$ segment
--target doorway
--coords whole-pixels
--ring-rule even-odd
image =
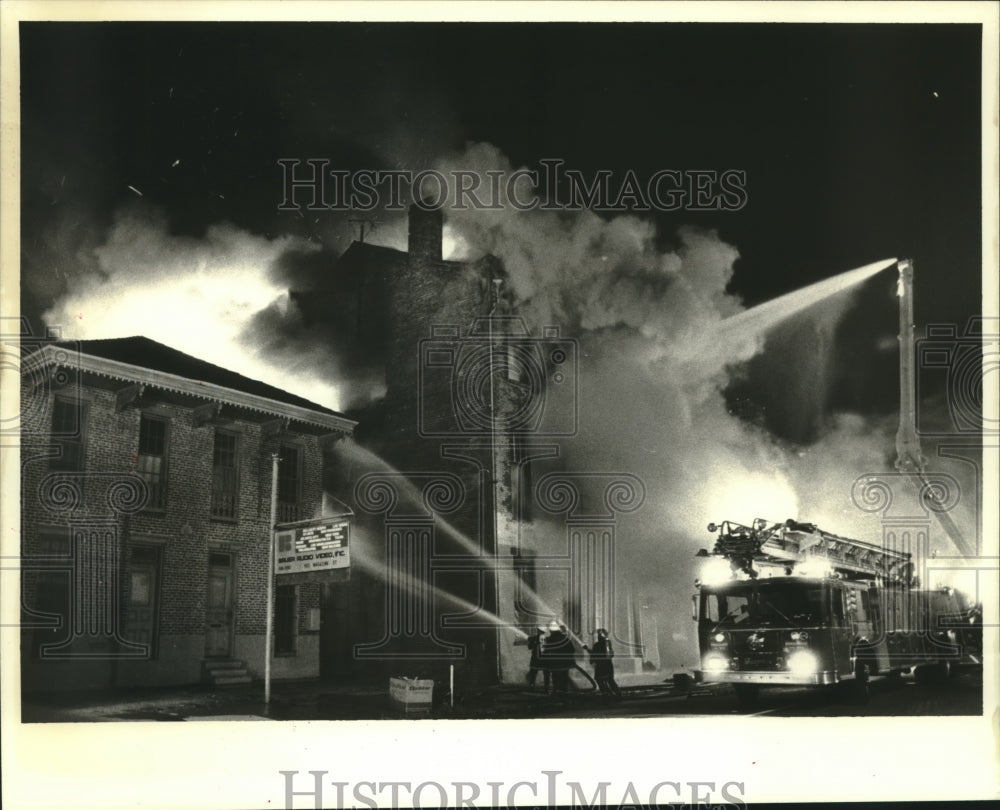
[[[158,618],[159,590],[159,553],[157,548],[144,546],[135,546],[131,553],[129,580],[129,600],[126,615],[126,637],[130,642],[147,645],[147,657],[155,659]]]
[[[208,573],[206,619],[205,658],[228,658],[232,655],[233,633],[234,572],[232,554],[220,552],[210,552]]]

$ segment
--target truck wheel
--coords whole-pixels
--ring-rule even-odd
[[[757,706],[759,699],[759,686],[756,684],[734,684],[734,688],[738,702],[741,708],[746,709],[751,709]]]
[[[933,664],[927,664],[916,667],[914,671],[914,677],[918,684],[930,686],[940,686],[946,683],[950,675],[951,671],[950,663],[946,661]]]

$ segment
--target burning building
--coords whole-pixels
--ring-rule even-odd
[[[443,211],[414,205],[409,212],[408,251],[355,241],[331,268],[320,289],[291,293],[307,325],[337,319],[340,336],[383,374],[384,397],[351,414],[359,422],[354,441],[336,446],[327,485],[357,513],[351,588],[337,590],[325,605],[323,625],[340,628],[324,647],[325,677],[358,677],[370,672],[436,675],[451,663],[465,685],[521,680],[527,668],[526,631],[555,618],[584,641],[600,625],[613,631],[624,671],[655,658],[655,635],[632,593],[615,582],[615,515],[641,507],[644,490],[634,475],[607,478],[564,470],[559,443],[577,433],[578,360],[575,343],[551,326],[534,335],[516,313],[503,264],[490,254],[472,262],[443,259]]]

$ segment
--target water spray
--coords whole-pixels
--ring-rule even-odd
[[[354,454],[361,460],[370,466],[379,468],[399,478],[402,494],[412,502],[418,504],[422,502],[421,493],[403,473],[379,455],[349,439],[344,445],[346,451]],[[450,537],[460,544],[465,550],[481,559],[492,570],[498,573],[510,569],[501,569],[493,556],[483,555],[481,547],[470,538],[441,516],[435,516],[435,523]],[[534,601],[538,613],[555,618],[558,614],[532,589],[521,581],[521,591]],[[582,646],[585,642],[572,631],[567,630],[568,635]]]
[[[436,596],[469,613],[483,617],[499,628],[508,629],[520,638],[527,638],[527,634],[519,628],[504,621],[499,617],[485,609],[440,588],[435,587],[398,569],[392,569],[393,584],[399,584],[408,591],[423,597]],[[352,563],[356,563],[361,569],[385,582],[390,581],[384,566],[359,552],[356,545],[352,557]]]
[[[896,258],[883,260],[854,269],[781,296],[756,306],[723,320],[719,325],[722,333],[757,336],[762,334],[779,323],[812,305],[837,294],[848,290],[896,263]]]

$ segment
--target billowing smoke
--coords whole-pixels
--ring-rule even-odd
[[[330,348],[320,349],[320,341],[311,342],[312,352],[302,352],[301,340],[292,350],[281,332],[275,332],[270,343],[247,339],[252,325],[259,321],[283,324],[290,331],[299,317],[282,278],[273,269],[288,252],[313,253],[315,248],[295,236],[267,239],[224,223],[210,226],[201,238],[171,235],[165,215],[153,206],[137,204],[119,210],[102,244],[82,255],[83,264],[68,274],[67,292],[43,315],[47,324],[62,326],[64,338],[87,339],[142,335],[192,355],[293,392],[333,408],[339,404],[338,376],[319,372],[331,363]]]
[[[816,340],[816,352],[804,351],[794,329],[789,333],[798,350],[776,360],[775,368],[787,367],[792,357],[801,366],[788,375],[784,418],[799,414],[815,433],[805,445],[777,438],[766,422],[733,408],[732,388],[748,361],[765,349],[766,330],[729,328],[745,306],[728,288],[740,253],[711,230],[684,227],[675,234],[659,234],[651,222],[634,216],[602,217],[590,211],[522,211],[508,206],[492,210],[447,210],[445,257],[471,258],[488,252],[502,260],[508,280],[507,295],[537,336],[542,326],[557,325],[579,348],[579,433],[561,445],[564,469],[630,473],[645,482],[646,506],[620,523],[617,553],[621,572],[659,612],[661,655],[666,664],[697,663],[688,603],[695,575],[693,552],[713,542],[705,527],[708,521],[799,518],[835,532],[877,542],[882,534],[878,516],[862,515],[850,498],[851,484],[859,474],[891,470],[896,414],[871,419],[847,412],[831,420],[823,412],[835,323],[850,302],[847,290],[798,314]],[[64,325],[66,337],[81,338],[141,334],[334,408],[377,399],[383,383],[377,352],[352,338],[351,313],[338,310],[338,288],[329,274],[336,257],[297,237],[267,239],[222,223],[209,228],[202,239],[170,235],[163,215],[147,207],[120,211],[103,243],[87,256],[97,264],[71,279],[68,293],[46,315],[47,323]],[[510,162],[493,146],[478,144],[438,162],[438,170],[511,171]],[[381,223],[369,241],[401,249],[405,247],[405,217]],[[329,303],[313,318],[290,290]],[[533,538],[562,537],[563,526],[526,525]],[[964,473],[966,492],[976,489]]]
[[[256,313],[246,322],[241,335],[242,343],[255,346],[268,364],[292,369],[305,380],[322,379],[335,388],[340,409],[367,403],[385,393],[384,356],[379,344],[380,332],[384,332],[382,320],[371,324],[369,315],[366,333],[359,334],[357,303],[357,290],[350,279],[332,272],[338,257],[327,250],[294,250],[284,252],[269,268],[269,277],[281,288],[288,291],[290,302],[283,299]]]
[[[851,498],[851,485],[860,474],[891,471],[897,415],[868,419],[855,414],[827,415],[827,397],[837,322],[851,305],[854,285],[893,264],[891,259],[855,272],[841,282],[788,302],[787,315],[772,308],[742,316],[744,305],[728,289],[739,253],[710,230],[681,228],[672,247],[662,249],[653,223],[629,215],[606,219],[591,212],[520,211],[508,205],[501,210],[448,210],[453,240],[502,258],[516,309],[536,330],[553,323],[580,342],[579,434],[563,443],[560,464],[569,470],[631,473],[646,484],[647,502],[637,515],[620,519],[616,550],[621,582],[630,581],[659,612],[661,655],[667,664],[697,664],[688,603],[697,571],[693,552],[714,542],[705,524],[728,519],[749,524],[757,516],[779,522],[789,517],[814,522],[829,531],[880,543],[882,517],[861,512]],[[727,390],[748,360],[760,352],[776,326],[784,326],[788,346],[777,340],[775,366],[784,366],[784,419],[800,420],[811,444],[796,444],[769,431],[764,421],[733,412]],[[437,169],[511,172],[510,162],[491,145],[477,144],[440,162]],[[542,551],[558,552],[565,530],[556,520],[547,526],[536,521],[524,531]]]
[[[703,512],[714,508],[706,496],[739,480],[773,495],[786,508],[795,506],[794,494],[784,477],[786,456],[765,433],[730,415],[724,395],[733,367],[759,351],[763,336],[748,329],[735,340],[720,341],[720,323],[744,310],[741,300],[727,290],[739,252],[712,231],[682,227],[672,248],[660,249],[654,224],[631,215],[605,219],[591,212],[520,211],[508,206],[500,210],[449,211],[449,222],[460,239],[503,260],[517,311],[535,328],[553,324],[580,341],[580,431],[567,445],[574,469],[618,469],[648,477],[652,504],[673,516],[668,524],[680,530],[703,529]],[[441,172],[457,169],[510,172],[512,167],[494,147],[479,143],[438,165]],[[732,515],[749,520],[753,515]]]

